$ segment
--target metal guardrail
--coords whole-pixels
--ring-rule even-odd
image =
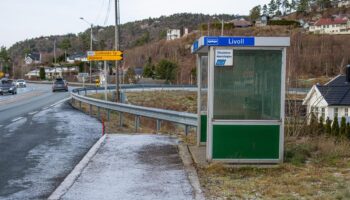
[[[102,90],[105,88],[99,87],[101,88],[91,87],[81,88],[73,89],[71,93],[72,101],[78,101],[81,109],[81,102],[85,103],[90,105],[90,114],[92,111],[92,106],[105,109],[108,111],[108,119],[110,110],[119,112],[122,117],[122,113],[126,113],[135,115],[135,127],[137,132],[139,125],[139,116],[150,118],[157,120],[157,132],[160,128],[161,121],[166,121],[184,125],[186,134],[188,133],[189,127],[197,127],[198,119],[196,114],[166,110],[162,109],[145,107],[127,104],[111,102],[88,97],[86,97],[87,91],[96,90]],[[163,85],[122,85],[121,88],[124,89],[138,89],[165,88],[163,89],[172,88],[177,88],[181,87],[186,88],[194,88],[195,86],[164,85]],[[107,89],[115,89],[115,86],[111,86]],[[83,93],[84,95],[79,94]],[[122,121],[119,123],[122,124]]]

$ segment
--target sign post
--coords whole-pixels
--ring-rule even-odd
[[[87,53],[87,57],[89,61],[104,61],[104,92],[105,100],[107,101],[107,61],[118,61],[123,60],[123,52],[121,51],[88,51]]]

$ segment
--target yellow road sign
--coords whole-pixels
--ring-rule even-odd
[[[88,60],[91,61],[118,61],[123,60],[123,57],[121,56],[88,56]]]
[[[89,62],[90,61],[113,61],[118,60],[116,61],[123,60],[123,52],[121,51],[88,51],[87,53]]]

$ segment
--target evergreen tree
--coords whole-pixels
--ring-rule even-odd
[[[314,113],[311,113],[310,120],[309,129],[308,133],[309,131],[309,134],[313,135],[317,132],[318,122],[316,117]]]
[[[334,136],[338,136],[339,134],[339,127],[338,118],[339,117],[335,116],[332,124],[331,134]]]
[[[341,137],[346,137],[346,119],[344,116],[341,118],[340,131],[339,132]]]
[[[165,79],[167,83],[168,82],[171,82],[175,80],[177,67],[178,67],[177,64],[168,60],[162,59],[158,64],[156,68],[156,74],[157,78],[161,79]]]
[[[276,3],[277,11],[281,11],[280,10],[282,4],[281,0],[276,0]]]
[[[309,0],[300,0],[300,1],[297,7],[297,11],[302,13],[306,13],[308,11],[309,5]]]
[[[255,21],[260,18],[261,12],[261,7],[260,5],[258,6],[253,7],[250,11],[250,17],[251,21]]]
[[[277,4],[276,6],[275,0],[271,0],[269,4],[268,3],[269,9],[269,15],[272,16],[274,15],[277,9]]]
[[[143,75],[143,77],[150,78],[154,78],[154,75],[155,71],[154,73],[155,68],[153,64],[152,63],[152,59],[153,58],[149,57],[146,65],[144,68]]]
[[[297,4],[296,0],[292,0],[290,6],[290,12],[291,12],[295,10],[296,10],[297,6]]]
[[[286,15],[286,11],[289,7],[290,5],[288,0],[283,0],[282,3],[282,7],[283,15]]]
[[[326,124],[325,128],[326,134],[331,135],[331,126],[332,122],[329,118],[328,116],[326,120]]]
[[[262,10],[263,13],[262,14],[266,16],[268,15],[268,8],[266,4],[264,4]]]
[[[46,78],[45,69],[42,67],[41,66],[39,73],[40,78],[41,80],[45,80]]]
[[[346,136],[349,140],[350,138],[350,123],[347,123],[346,126]]]
[[[319,120],[317,131],[318,135],[324,134],[325,130],[324,121],[322,115]]]

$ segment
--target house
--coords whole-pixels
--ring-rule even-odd
[[[316,21],[313,25],[309,27],[309,32],[311,32],[317,34],[350,34],[350,21],[347,17],[339,18],[341,17],[337,17],[335,18],[323,18]]]
[[[246,20],[243,18],[239,19],[235,19],[230,22],[233,23],[235,28],[242,28],[251,27],[252,25],[252,23],[251,22]]]
[[[66,75],[73,74],[77,74],[78,72],[78,67],[68,67],[70,68],[64,67],[56,67],[52,68],[48,67],[39,67],[39,68],[31,71],[26,74],[25,75],[26,78],[31,79],[39,79],[40,75],[40,68],[43,68],[45,69],[45,77],[50,80],[54,78],[61,77],[65,77]]]
[[[324,119],[330,118],[328,119],[333,120],[335,116],[340,118],[344,116],[347,118],[347,121],[350,121],[349,115],[350,109],[350,70],[348,67],[347,72],[348,75],[339,75],[324,85],[314,85],[307,95],[303,101],[303,105],[306,105],[308,117],[312,112],[318,119],[321,117]]]
[[[41,62],[41,54],[39,53],[30,53],[26,55],[24,59],[24,60],[27,65],[34,64],[40,64]]]
[[[256,27],[262,27],[267,26],[267,25],[269,18],[268,16],[264,15],[262,16],[261,16],[260,20],[257,20],[255,24]]]
[[[70,63],[81,62],[85,62],[89,61],[87,59],[87,57],[85,53],[76,53],[74,54],[73,54],[67,57],[66,62]]]
[[[177,39],[181,37],[181,33],[180,29],[168,29],[167,32],[167,39],[168,41]]]
[[[138,79],[136,80],[143,78],[143,76],[144,68],[142,67],[135,67],[134,69],[135,75],[135,79]]]
[[[350,6],[350,0],[342,0],[338,2],[338,6],[339,8],[344,7],[349,8]]]

